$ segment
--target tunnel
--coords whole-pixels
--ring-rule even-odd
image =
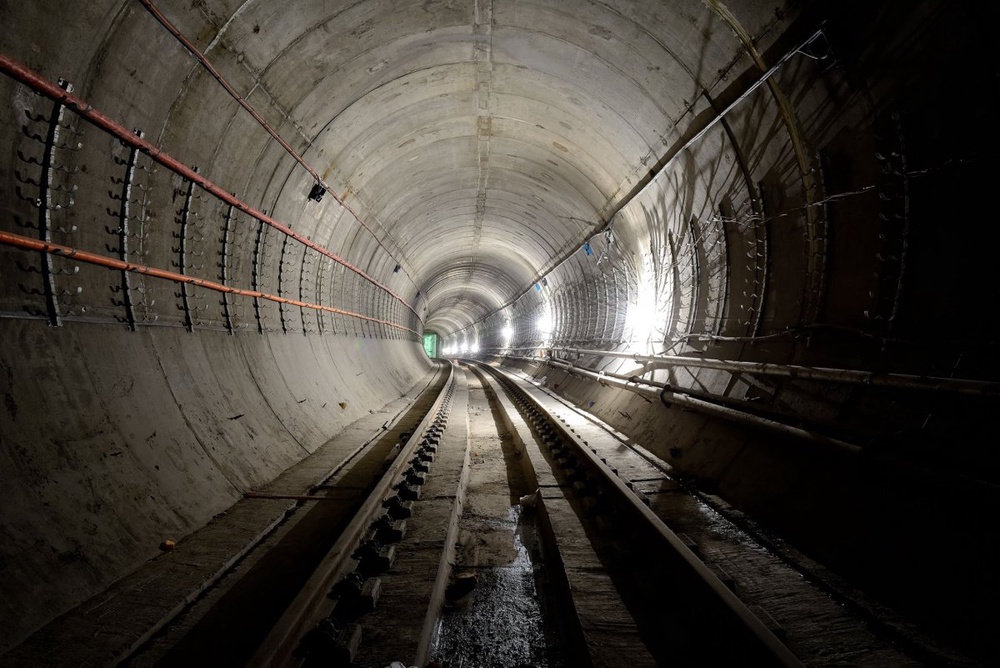
[[[803,660],[809,665],[994,665],[1000,658],[997,629],[1000,463],[993,414],[1000,398],[995,262],[1000,234],[987,205],[997,175],[995,9],[970,0],[580,0],[101,0],[69,2],[0,3],[2,129],[0,251],[0,665],[125,665],[279,529],[288,500],[253,498],[339,438],[358,446],[401,413],[457,359],[456,374],[480,362],[547,392],[646,450],[687,488],[722,506],[825,588],[912,663],[838,654],[837,629],[816,625],[812,640],[832,648]],[[270,516],[229,532],[212,530],[267,505]]]

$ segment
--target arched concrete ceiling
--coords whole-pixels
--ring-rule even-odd
[[[222,47],[238,54],[279,108],[284,109],[311,142],[306,157],[399,255],[398,260],[428,301],[427,329],[444,333],[462,328],[513,299],[605,222],[601,216],[643,175],[669,144],[673,129],[703,88],[699,72],[714,75],[737,55],[737,43],[705,39],[714,12],[700,0],[668,3],[601,2],[387,1],[332,2],[325,0],[296,1],[293,12],[283,3],[251,0],[226,5],[216,35],[206,36],[208,57]],[[309,233],[322,244],[333,239],[333,220],[320,220]]]

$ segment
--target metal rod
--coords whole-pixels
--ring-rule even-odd
[[[639,362],[655,363],[670,367],[686,366],[800,379],[839,382],[903,389],[953,392],[962,394],[994,396],[1000,395],[1000,383],[996,382],[879,372],[847,369],[793,365],[661,355],[641,355],[624,352],[569,348],[552,348],[551,351],[594,356],[600,356],[629,359]]]
[[[285,225],[249,205],[151,143],[135,135],[120,124],[96,109],[85,101],[60,88],[26,66],[4,54],[0,54],[0,71],[34,90],[40,94],[64,105],[97,127],[118,138],[126,144],[137,148],[155,161],[186,179],[191,180],[204,190],[219,199],[234,206],[239,210],[337,262],[373,285],[383,290],[405,306],[422,322],[419,315],[412,305],[400,296],[356,266],[326,248],[295,232]]]
[[[344,315],[360,320],[380,323],[393,328],[403,330],[416,335],[416,331],[398,324],[333,307],[303,302],[261,292],[227,286],[200,278],[189,276],[166,270],[118,260],[71,247],[38,240],[5,231],[0,231],[0,243],[28,250],[39,251],[113,269],[132,272],[225,293],[257,298]]]
[[[223,235],[221,239],[221,248],[220,277],[222,285],[228,285],[228,262],[230,238],[230,232],[232,224],[233,210],[233,206],[229,205],[226,212],[224,220]],[[234,334],[234,327],[229,299],[227,293],[223,293],[222,298],[223,313],[226,327],[230,334]]]
[[[121,192],[121,199],[119,207],[119,258],[123,261],[127,261],[129,256],[128,243],[131,213],[130,209],[133,183],[138,159],[138,148],[132,147],[127,158]],[[121,280],[122,304],[125,310],[127,327],[131,331],[136,331],[136,320],[131,293],[131,282],[130,273],[126,271],[121,271]],[[135,130],[135,134],[142,137],[142,130]]]
[[[320,259],[317,268],[317,282],[316,295],[317,303],[323,304],[324,300],[323,288],[326,278],[324,274],[324,269],[328,263],[324,260]],[[323,314],[321,311],[317,313],[318,332],[321,336],[324,332],[324,319]]]
[[[692,333],[698,322],[699,313],[702,319],[701,328],[705,330],[707,322],[707,313],[708,305],[706,300],[704,312],[700,309],[702,293],[701,285],[702,279],[702,266],[699,254],[704,248],[704,244],[698,229],[697,217],[692,215],[688,222],[688,229],[690,253],[690,258],[692,294],[691,315],[688,325],[688,334]]]
[[[617,374],[599,373],[559,360],[549,359],[547,362],[550,366],[563,369],[572,373],[594,379],[604,384],[624,389],[642,396],[649,400],[658,400],[667,405],[676,405],[712,417],[754,428],[758,428],[812,442],[855,456],[862,451],[861,447],[814,432],[692,397],[671,390],[668,385],[651,381],[639,382]]]
[[[304,249],[299,269],[299,299],[304,301],[305,295],[305,279],[307,266],[308,254],[307,249]],[[306,310],[300,309],[299,312],[302,330],[303,335],[307,335],[309,331],[307,324]],[[316,298],[315,288],[312,295]],[[375,311],[380,312],[384,313],[384,311]]]
[[[308,501],[336,501],[343,502],[343,499],[333,497],[309,495],[300,495],[272,494],[252,492],[244,492],[244,498],[251,499],[272,499],[285,500]]]
[[[909,246],[911,222],[910,210],[910,183],[909,168],[907,164],[905,138],[902,123],[897,112],[893,117],[895,121],[899,142],[899,150],[902,209],[901,246],[899,250],[899,262],[897,286],[894,296],[891,310],[887,320],[887,328],[891,333],[901,307],[904,292]]]
[[[52,228],[51,211],[54,205],[52,201],[54,155],[65,108],[62,103],[56,101],[52,110],[47,131],[43,155],[40,166],[41,170],[39,185],[38,207],[39,211],[38,224],[38,238],[44,242],[52,242],[51,234]],[[59,303],[56,297],[55,274],[51,256],[45,253],[41,259],[41,270],[49,324],[56,327],[61,326]],[[60,79],[59,88],[67,93],[73,90],[73,85]]]
[[[758,184],[758,198],[761,215],[754,222],[754,248],[755,256],[754,279],[754,294],[758,296],[754,303],[757,309],[752,318],[753,326],[749,333],[751,337],[757,337],[760,331],[766,306],[770,260],[767,208],[768,204],[764,194],[763,184]]]
[[[260,276],[262,261],[263,247],[265,228],[263,221],[259,221],[258,228],[255,236],[254,247],[252,258],[251,283],[252,289],[256,291],[260,290],[261,283]],[[263,334],[265,331],[259,298],[254,297],[253,302],[255,319],[257,323],[258,333]]]
[[[283,288],[284,270],[288,241],[288,237],[285,237],[282,242],[278,265],[278,273],[277,280],[278,294],[282,296]],[[285,313],[283,305],[279,302],[279,320],[281,327],[282,333],[288,334],[288,326],[286,322]]]
[[[292,157],[313,176],[316,182],[320,184],[329,192],[329,187],[320,176],[266,121],[228,82],[197,48],[148,0],[139,0],[149,13],[181,43],[222,86],[238,104],[252,116],[262,128],[270,134],[284,149]]]
[[[180,275],[186,275],[187,228],[190,216],[193,196],[194,183],[189,181],[185,194],[179,222],[180,226],[178,253],[178,267]],[[185,327],[190,332],[194,332],[194,325],[192,316],[187,284],[182,282],[180,286],[180,294],[185,320]]]

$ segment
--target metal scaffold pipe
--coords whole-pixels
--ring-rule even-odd
[[[649,400],[658,400],[668,405],[673,405],[734,423],[778,433],[830,447],[835,450],[852,455],[860,454],[862,448],[858,446],[808,430],[803,429],[686,395],[678,391],[674,391],[668,385],[651,381],[642,381],[617,374],[596,372],[559,360],[551,359],[545,361],[551,366],[582,376],[596,380],[600,383],[633,392]]]
[[[786,377],[795,379],[850,383],[890,388],[946,392],[982,396],[1000,396],[1000,383],[987,381],[868,371],[861,370],[716,359],[670,355],[642,355],[624,352],[571,348],[551,348],[552,352],[558,352],[598,357],[613,357],[669,367],[681,366],[713,369],[741,373]]]

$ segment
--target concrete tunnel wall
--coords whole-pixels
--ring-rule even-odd
[[[97,592],[157,553],[160,540],[179,540],[316,449],[351,422],[399,396],[423,376],[430,363],[411,343],[332,337],[238,336],[206,331],[195,336],[168,328],[147,328],[131,334],[107,325],[49,328],[44,323],[6,320],[0,323],[6,353],[16,356],[18,363],[3,362],[3,510],[2,548],[4,640],[9,643]]]
[[[569,14],[557,3],[300,3],[294,10],[264,2],[157,3],[174,23],[332,187],[320,203],[306,198],[314,181],[137,2],[73,4],[40,2],[0,8],[2,51],[49,78],[71,81],[75,94],[243,200],[336,254],[387,289],[238,210],[227,224],[225,204],[139,154],[128,253],[132,261],[350,312],[356,316],[219,293],[134,274],[125,289],[121,272],[52,256],[52,306],[39,253],[1,246],[0,477],[3,649],[155,555],[163,537],[182,537],[313,450],[357,418],[399,396],[431,370],[418,339],[424,328],[442,334],[445,350],[532,356],[556,346],[678,354],[996,380],[991,266],[997,231],[984,223],[982,199],[995,181],[991,109],[970,102],[957,119],[946,91],[996,87],[974,3],[727,3],[766,64],[793,54],[769,84],[747,92],[762,74],[717,2],[584,3]],[[707,391],[868,448],[865,466],[779,438],[673,409],[526,360],[508,360],[650,447],[679,471],[759,516],[812,553],[870,582],[893,577],[893,594],[916,572],[947,564],[930,601],[967,595],[989,564],[991,533],[965,505],[963,480],[996,481],[997,459],[979,435],[988,426],[989,400],[755,377],[711,370],[656,369],[612,357],[563,355],[575,364]],[[113,257],[121,251],[119,194],[129,149],[67,110],[52,177],[55,190],[48,227],[52,241]],[[1,230],[38,238],[37,174],[51,102],[6,76],[0,78],[5,153],[0,163]],[[925,550],[919,531],[926,517],[951,525],[953,542]],[[793,52],[820,25],[824,42]],[[122,290],[132,296],[132,332]],[[992,491],[973,498],[994,508]],[[334,199],[338,192],[365,225]]]
[[[128,331],[119,271],[53,258],[60,327],[50,327],[38,254],[3,247],[2,379],[5,408],[0,423],[1,526],[2,650],[156,555],[162,539],[180,539],[326,442],[353,421],[378,409],[424,379],[431,368],[415,333],[348,316],[234,296],[189,287],[191,330],[177,284],[137,275],[130,278],[136,331]],[[44,2],[3,10],[5,30],[2,47],[48,74],[74,83],[74,92],[111,117],[129,123],[208,177],[309,236],[322,219],[329,226],[324,243],[414,304],[420,303],[411,282],[374,238],[328,195],[320,204],[306,199],[312,180],[214,81],[196,77],[174,39],[132,3],[79,3],[65,8],[60,28],[44,18]],[[229,284],[324,304],[416,329],[417,315],[343,266],[304,248],[237,211],[229,226],[228,255],[222,256],[226,206],[202,191],[192,193],[183,270],[178,253],[187,182],[141,155],[134,180],[129,261],[220,281],[220,262],[226,262]],[[79,150],[57,149],[53,185],[76,191],[53,193],[52,240],[116,258],[120,183],[130,151],[119,142],[65,111],[61,144]],[[2,76],[6,152],[0,173],[6,230],[36,236],[38,213],[24,197],[37,197],[35,185],[22,181],[42,156],[46,123],[29,119],[25,113],[48,117],[53,103]],[[303,149],[300,131],[286,122],[276,128]],[[260,95],[252,100],[268,118],[281,118]]]

